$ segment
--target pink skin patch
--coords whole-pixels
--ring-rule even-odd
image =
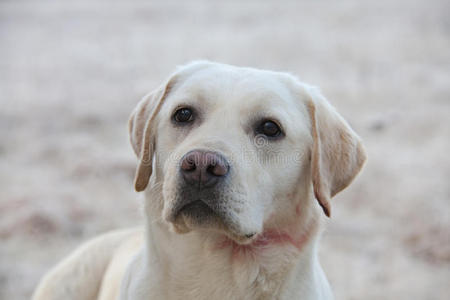
[[[233,261],[240,258],[254,258],[271,247],[278,246],[292,246],[300,252],[309,240],[317,228],[318,223],[312,219],[306,226],[306,230],[301,233],[298,237],[294,237],[288,230],[283,230],[267,229],[252,242],[250,244],[242,245],[227,237],[219,243],[215,249],[220,250],[231,248],[231,256]],[[295,208],[296,215],[299,217],[302,212],[301,203],[298,203]],[[291,197],[291,193],[286,196]]]
[[[270,247],[277,246],[282,246],[289,245],[294,247],[300,252],[308,241],[311,236],[313,229],[317,226],[312,226],[310,225],[307,231],[306,231],[301,235],[297,238],[294,238],[289,234],[287,232],[275,230],[267,230],[251,243],[246,245],[242,245],[237,243],[231,239],[227,238],[220,243],[216,249],[220,250],[222,249],[231,248],[232,259],[235,260],[239,258],[251,257],[253,258],[262,252]]]

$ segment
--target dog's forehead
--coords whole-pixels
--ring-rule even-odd
[[[283,107],[291,107],[295,100],[288,86],[285,81],[284,75],[281,73],[222,65],[215,65],[183,75],[173,92],[174,98],[196,103],[213,105],[219,102],[222,108],[229,106],[253,109],[260,107],[267,109],[271,107],[278,107],[279,110]]]

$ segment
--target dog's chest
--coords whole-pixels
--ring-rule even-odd
[[[292,268],[292,264],[287,262],[292,261],[291,253],[281,253],[276,250],[274,251],[268,251],[259,256],[246,256],[234,257],[230,254],[219,257],[208,257],[198,266],[190,271],[185,270],[177,272],[178,276],[173,280],[173,288],[170,293],[169,299],[278,299],[281,291]]]

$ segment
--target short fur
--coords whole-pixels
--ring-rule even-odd
[[[131,115],[129,124],[131,144],[139,160],[135,180],[136,191],[144,191],[146,222],[145,229],[116,232],[104,235],[84,245],[45,276],[34,294],[33,300],[74,299],[117,299],[126,300],[163,299],[332,299],[332,294],[327,280],[318,261],[317,246],[322,226],[323,214],[330,216],[330,198],[349,185],[360,170],[366,158],[360,139],[344,120],[316,89],[299,81],[289,74],[237,67],[210,62],[200,61],[181,67],[158,89],[144,98]],[[213,199],[220,209],[219,217],[208,223],[177,213],[177,205],[187,196],[183,191],[179,168],[182,155],[196,149],[218,152],[230,161],[230,171],[225,182],[217,187]],[[278,121],[284,133],[283,138],[271,139],[254,132],[255,124],[266,118]],[[172,117],[178,107],[190,107],[194,109],[196,118],[191,124],[181,127],[175,124]]]

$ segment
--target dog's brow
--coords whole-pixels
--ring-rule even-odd
[[[171,101],[169,102],[172,102],[171,107],[172,110],[177,107],[186,106],[196,107],[200,108],[204,107],[212,101],[203,95],[204,94],[198,93],[180,93],[179,92],[180,96],[178,94],[174,94]]]

